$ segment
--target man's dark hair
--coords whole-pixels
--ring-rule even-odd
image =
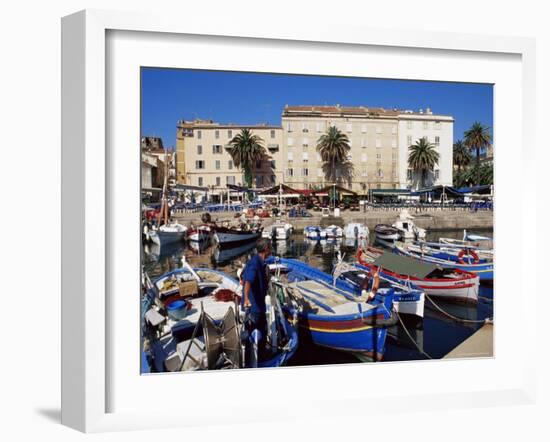
[[[263,253],[271,249],[271,243],[270,239],[266,238],[261,238],[257,241],[256,245],[256,249],[258,253]]]

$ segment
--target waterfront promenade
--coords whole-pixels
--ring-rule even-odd
[[[476,211],[446,209],[430,209],[417,212],[413,209],[409,209],[409,213],[414,217],[414,223],[419,227],[434,231],[439,230],[443,231],[448,230],[465,229],[469,230],[492,229],[494,221],[493,212],[489,210]],[[342,225],[352,222],[358,222],[366,224],[371,231],[376,224],[392,224],[399,215],[399,210],[374,209],[370,208],[367,212],[343,210],[340,217],[322,217],[320,212],[310,211],[311,217],[288,218],[284,216],[279,218],[262,218],[262,224],[266,227],[270,226],[276,219],[282,219],[291,223],[297,232],[309,225],[327,225],[331,224]],[[188,225],[192,224],[197,225],[202,223],[200,219],[202,212],[195,213],[176,213],[172,216],[183,224]],[[235,212],[219,212],[211,215],[214,221],[231,220],[235,218]]]

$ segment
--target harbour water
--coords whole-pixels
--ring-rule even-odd
[[[400,323],[389,330],[384,361],[402,361],[432,358],[437,359],[441,358],[470,336],[482,326],[483,322],[457,322],[438,309],[440,309],[452,316],[473,321],[479,321],[493,317],[493,286],[482,286],[479,293],[480,299],[477,306],[464,305],[445,302],[434,299],[437,307],[426,299],[424,320],[413,323],[405,320],[404,327]],[[254,251],[254,244],[221,252],[213,246],[204,245],[200,248],[196,245],[184,243],[166,246],[161,250],[158,246],[149,244],[144,246],[142,259],[145,270],[152,279],[181,266],[181,257],[185,256],[188,262],[194,267],[205,267],[218,269],[236,277],[238,269],[243,266]],[[344,255],[344,261],[354,261],[357,248],[357,241],[345,239],[329,241],[318,241],[306,239],[302,234],[294,234],[289,240],[273,242],[273,254],[281,257],[299,259],[330,274],[337,251]],[[360,362],[355,357],[349,354],[319,347],[302,341],[296,353],[288,364],[295,366]],[[427,241],[437,241],[440,236],[462,239],[463,231],[459,230],[443,232],[428,232]]]

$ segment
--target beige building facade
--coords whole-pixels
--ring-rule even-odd
[[[330,184],[325,181],[321,158],[317,151],[318,140],[330,126],[335,126],[349,138],[351,150],[348,159],[354,165],[354,176],[345,184],[348,188],[361,194],[373,188],[398,188],[398,112],[382,109],[369,109],[365,107],[344,107],[338,106],[286,106],[282,115],[284,157],[285,163],[284,177],[285,183],[292,187],[303,188],[315,188]]]
[[[427,176],[426,186],[441,184],[452,185],[452,168],[453,118],[449,116],[435,115],[429,110],[416,112],[393,109],[336,106],[287,106],[282,110],[281,126],[220,124],[209,120],[181,121],[177,123],[177,183],[207,187],[214,193],[225,190],[227,184],[243,184],[242,171],[235,168],[228,150],[230,140],[243,128],[248,128],[262,139],[270,158],[256,165],[254,186],[259,187],[268,187],[281,182],[298,189],[315,189],[330,184],[325,180],[321,158],[317,151],[318,140],[330,126],[335,126],[349,138],[351,149],[348,159],[354,165],[354,175],[343,185],[361,195],[377,189],[416,189],[420,186],[418,174],[408,168],[408,147],[422,137],[426,137],[440,154],[440,161],[435,170]]]
[[[210,193],[214,195],[227,191],[227,184],[238,185],[243,185],[243,172],[236,168],[229,153],[231,140],[243,129],[248,128],[255,135],[259,136],[263,145],[266,149],[268,157],[255,165],[254,174],[254,187],[268,187],[282,181],[281,163],[282,155],[281,149],[282,141],[282,131],[280,126],[258,125],[221,124],[210,120],[195,120],[193,121],[179,121],[177,125],[176,150],[177,166],[176,174],[178,183],[209,188]]]

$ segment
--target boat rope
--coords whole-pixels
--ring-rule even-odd
[[[434,359],[422,349],[420,347],[409,332],[404,323],[399,313],[397,312],[396,311],[397,317],[398,319],[401,325],[401,326],[410,340],[420,353],[429,359]]]
[[[425,294],[426,299],[427,299],[432,303],[434,307],[446,316],[458,322],[469,323],[490,323],[492,322],[492,318],[487,318],[480,320],[472,320],[456,317],[445,311],[439,306],[435,303],[429,295]]]

